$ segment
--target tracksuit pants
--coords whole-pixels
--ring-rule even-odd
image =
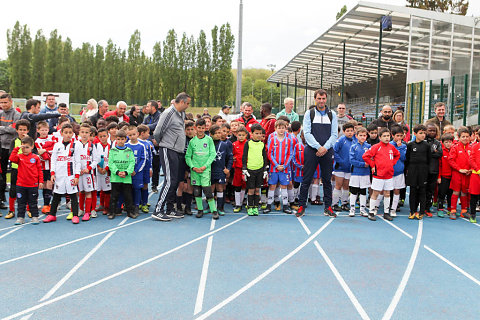
[[[176,199],[176,194],[177,188],[179,183],[178,174],[180,159],[180,154],[175,151],[165,148],[160,147],[159,152],[161,167],[162,165],[165,175],[161,189],[159,193],[159,198],[155,210],[155,214],[161,213],[165,213],[165,207],[167,213],[174,211],[174,206]]]
[[[27,205],[28,204],[33,217],[39,217],[38,206],[38,187],[30,187],[16,186],[17,198],[17,210],[18,208],[17,216],[20,218],[25,218],[25,214]]]

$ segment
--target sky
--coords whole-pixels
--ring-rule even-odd
[[[127,49],[130,36],[137,29],[141,32],[142,50],[150,56],[155,42],[164,40],[169,29],[175,29],[180,38],[183,32],[196,37],[203,28],[208,37],[213,26],[229,22],[236,37],[235,48],[238,46],[237,37],[239,26],[239,0],[181,0],[175,1],[153,0],[117,1],[105,0],[62,1],[50,0],[39,1],[23,0],[3,2],[0,23],[0,59],[7,58],[7,45],[6,36],[7,30],[12,28],[17,20],[29,26],[33,39],[38,29],[42,29],[47,38],[52,30],[57,29],[62,38],[70,37],[74,47],[80,47],[83,42],[105,45],[110,38],[123,49]],[[244,0],[243,39],[243,68],[268,68],[267,65],[274,64],[277,70],[284,66],[294,56],[329,28],[335,21],[336,14],[345,3],[348,10],[354,7],[359,1],[347,0],[334,1],[320,0]],[[467,16],[480,16],[480,0],[471,0]],[[383,0],[382,3],[404,6],[407,1],[401,0]],[[237,53],[235,49],[232,67],[236,69]]]

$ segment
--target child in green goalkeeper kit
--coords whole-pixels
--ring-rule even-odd
[[[185,161],[191,170],[191,183],[193,187],[193,191],[198,211],[196,215],[197,218],[201,218],[203,215],[202,190],[205,195],[213,218],[218,220],[219,216],[211,188],[211,165],[216,156],[216,152],[213,140],[211,137],[205,135],[205,119],[200,119],[196,121],[195,128],[197,132],[196,137],[192,138],[188,146],[185,157]]]

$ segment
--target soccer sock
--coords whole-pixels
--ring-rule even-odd
[[[100,206],[106,207],[105,206],[105,195],[104,191],[100,191]]]
[[[351,193],[349,197],[350,203],[350,208],[355,208],[357,196],[356,194]]]
[[[260,195],[254,195],[254,206],[257,207],[259,206],[260,202]]]
[[[83,193],[79,193],[79,209],[83,211],[84,211],[85,198],[85,194]]]
[[[147,205],[148,203],[148,189],[141,189],[141,200],[142,198],[141,203],[143,205]]]
[[[241,192],[239,192],[235,191],[235,204],[236,206],[240,206],[242,205],[241,198]]]
[[[94,211],[96,209],[97,201],[97,192],[95,189],[91,194],[92,198],[91,207],[91,211]]]
[[[191,209],[192,197],[194,196],[190,193],[185,192],[184,194],[185,196],[185,208]]]
[[[197,206],[197,210],[200,211],[204,210],[203,209],[203,204],[202,197],[195,197],[195,201]]]
[[[316,196],[318,195],[318,191],[319,187],[317,184],[312,184],[311,196],[311,200],[313,201],[316,200]]]
[[[16,198],[9,197],[9,211],[14,212],[15,212],[15,202]]]
[[[332,205],[338,205],[339,200],[342,194],[342,190],[340,190],[334,189],[332,195]]]
[[[349,194],[349,190],[347,190],[343,189],[342,192],[341,198],[342,204],[343,205],[348,203]]]
[[[249,195],[247,196],[248,202],[248,207],[253,208],[254,206],[255,199],[254,201],[255,195]]]
[[[472,218],[475,219],[476,219],[476,207],[479,199],[479,195],[473,195],[473,193],[470,197],[470,213]]]
[[[370,198],[370,213],[373,213],[375,209],[375,206],[377,201],[375,198],[375,200],[372,198]]]
[[[104,208],[105,208],[104,210],[108,211],[108,210],[110,206],[110,198],[111,194],[109,193],[104,193]]]
[[[380,204],[384,197],[382,193],[381,195],[378,195],[377,198],[376,204],[375,204],[378,209],[380,206]]]
[[[469,206],[469,197],[467,196],[462,196],[460,197],[461,201],[461,208],[462,210],[466,210]]]
[[[176,202],[177,208],[178,209],[182,208],[182,196],[178,196],[177,194],[176,198]]]
[[[217,192],[217,208],[221,211],[223,211],[224,207],[224,193],[222,192]]]
[[[46,206],[50,205],[51,200],[52,196],[52,190],[47,189],[43,189],[42,194],[43,192],[44,205]]]
[[[459,195],[452,194],[451,199],[451,210],[456,210],[457,206],[457,202],[458,202]]]
[[[267,190],[263,190],[262,188],[261,195],[259,195],[259,199],[260,198],[262,203],[267,203]]]
[[[84,205],[85,209],[85,213],[86,213],[90,214],[91,212],[92,202],[92,198],[90,197],[85,197],[85,198],[84,202],[85,201]]]
[[[295,199],[294,189],[287,189],[288,195],[288,201],[289,203],[293,203]]]
[[[272,204],[274,200],[274,196],[275,190],[270,190],[269,188],[268,193],[267,204],[270,205]]]
[[[207,202],[209,206],[210,210],[211,213],[212,211],[212,213],[217,211],[217,208],[215,203],[215,199],[213,198],[209,199],[208,198]]]
[[[362,194],[359,196],[360,200],[360,211],[364,210],[365,212],[366,207],[367,197],[366,195],[362,195]]]
[[[274,190],[274,201],[276,202],[280,202],[281,189],[282,188],[278,187]]]
[[[133,198],[134,202],[133,203],[135,207],[138,207],[140,203],[141,199],[141,189],[134,188],[133,190],[134,200]]]
[[[288,206],[288,193],[287,189],[283,189],[282,187],[281,191],[283,206]]]
[[[244,189],[242,189],[240,193],[240,206],[242,205],[245,198],[245,194],[246,190]]]
[[[389,214],[389,209],[390,197],[385,197],[384,200],[384,212],[385,214]]]
[[[399,202],[400,196],[399,194],[394,194],[391,208],[393,212],[394,211],[395,212],[397,208]]]
[[[298,199],[299,192],[299,188],[294,188],[294,199]]]

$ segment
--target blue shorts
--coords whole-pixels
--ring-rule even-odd
[[[144,170],[141,171],[135,174],[136,175],[132,177],[132,188],[135,189],[139,189],[143,188],[144,184]]]
[[[275,185],[279,183],[283,186],[289,185],[290,179],[290,175],[289,173],[281,172],[271,172],[270,175],[269,182],[268,180],[269,185]]]
[[[221,172],[222,173],[213,173],[212,171],[211,180],[211,184],[226,184],[226,177],[225,173]]]
[[[144,184],[149,184],[150,182],[150,168],[145,168],[143,171],[144,175],[143,173],[143,184],[146,185]]]
[[[293,179],[294,182],[301,183],[303,182],[303,176],[294,176]]]
[[[315,170],[313,178],[316,179],[322,178],[321,177],[321,173],[320,166],[318,165],[316,170]]]

